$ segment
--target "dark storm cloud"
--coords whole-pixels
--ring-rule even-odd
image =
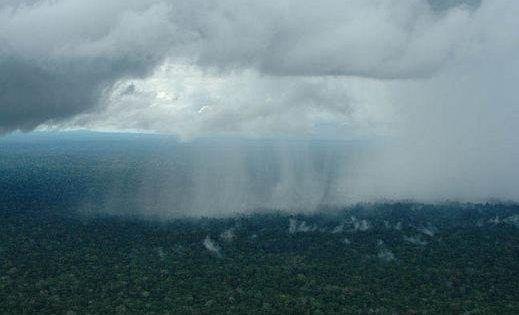
[[[17,1],[0,1],[0,133],[18,129],[29,130],[43,123],[57,122],[103,105],[103,94],[122,78],[146,76],[167,58],[191,62],[202,68],[226,70],[253,68],[262,73],[277,76],[359,76],[382,79],[415,78],[428,77],[437,71],[452,52],[452,45],[458,40],[459,28],[465,24],[474,7],[466,8],[457,4],[467,2],[462,0],[443,6],[433,5],[436,9],[445,11],[439,16],[426,1],[404,0],[396,2],[382,1],[290,1],[171,1],[150,0],[138,1],[33,0]]]
[[[20,60],[16,58],[11,58],[0,62],[0,71],[2,75],[0,82],[0,102],[2,106],[0,121],[0,131],[7,131],[18,128],[24,130],[29,130],[46,121],[63,119],[81,112],[95,105],[102,91],[126,72],[132,75],[139,74],[139,65],[133,65],[129,63],[113,71],[106,71],[114,68],[112,62],[106,60],[78,61],[70,61],[70,64],[50,65],[35,64],[27,60]],[[145,67],[140,71],[146,71]]]
[[[169,6],[151,1],[114,1],[107,4],[100,1],[28,1],[23,3],[3,2],[0,9],[0,132],[6,132],[17,129],[30,130],[43,123],[62,120],[82,112],[90,110],[98,105],[104,91],[120,78],[145,76],[161,61],[171,45],[171,41],[176,33],[167,19]]]

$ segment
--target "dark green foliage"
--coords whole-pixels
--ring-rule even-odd
[[[511,204],[460,204],[426,205],[406,203],[367,205],[320,214],[291,216],[283,213],[268,213],[222,219],[177,220],[165,223],[110,217],[87,217],[4,209],[1,213],[2,231],[0,237],[0,311],[6,313],[64,313],[68,311],[96,313],[130,312],[151,313],[224,313],[276,312],[303,313],[430,312],[454,312],[513,313],[519,311],[519,228],[510,221],[503,220],[519,213],[519,207]],[[311,231],[289,233],[289,219],[304,221]],[[207,235],[221,247],[221,256],[213,255],[202,244]],[[367,220],[371,227],[366,231],[354,231],[351,216]],[[418,235],[428,243],[423,246],[406,242],[403,237]],[[384,260],[380,254],[384,248],[394,254],[395,260]],[[228,229],[233,229],[234,239],[227,241],[219,236]],[[427,226],[437,232],[432,236],[421,233],[420,228]],[[343,232],[332,233],[335,227],[345,221]],[[394,228],[401,221],[401,230]]]
[[[463,313],[508,314],[519,313],[519,225],[519,205],[503,203],[473,204],[449,203],[430,205],[410,202],[361,204],[345,209],[324,209],[313,214],[296,214],[262,211],[246,216],[158,221],[131,215],[146,213],[146,209],[168,208],[169,203],[157,203],[161,185],[174,183],[174,199],[192,193],[182,190],[182,183],[189,179],[191,152],[188,145],[178,146],[163,143],[161,138],[142,141],[87,138],[80,141],[39,140],[32,142],[0,142],[0,313],[76,314],[147,313],[289,313]],[[220,249],[219,253],[211,253],[202,243],[208,236]],[[144,187],[149,189],[146,200],[141,200]],[[108,212],[120,215],[102,216],[95,214]],[[140,183],[144,174],[153,180]],[[232,237],[220,237],[226,230]],[[174,169],[173,176],[163,169]]]

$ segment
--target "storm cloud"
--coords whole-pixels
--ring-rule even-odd
[[[92,109],[101,104],[102,94],[118,80],[125,77],[145,77],[163,59],[165,54],[169,51],[177,33],[169,20],[167,4],[148,1],[112,1],[108,3],[101,1],[29,1],[24,3],[7,2],[0,5],[0,131],[6,132],[17,129],[30,130],[41,124],[62,120]]]
[[[425,1],[408,0],[391,3],[384,1],[346,1],[328,0],[317,3],[310,1],[189,1],[88,1],[74,0],[42,1],[3,1],[0,5],[0,128],[3,132],[18,129],[29,130],[43,123],[51,124],[107,105],[106,95],[117,82],[125,79],[146,77],[167,60],[172,63],[187,63],[201,69],[223,72],[250,70],[272,77],[287,76],[308,77],[337,76],[353,76],[382,79],[422,78],[429,77],[438,71],[456,51],[459,42],[467,36],[467,29],[472,22],[471,15],[476,6],[465,5],[464,1],[437,6]],[[296,98],[288,101],[289,105],[299,103]]]
[[[344,139],[375,138],[391,139],[391,144],[359,162],[354,178],[349,172],[340,185],[348,200],[376,198],[459,199],[509,198],[518,200],[517,181],[519,103],[515,86],[519,78],[518,2],[513,0],[481,1],[474,0],[324,1],[172,1],[101,1],[60,0],[50,1],[0,1],[0,132],[38,128],[81,128],[111,130],[133,130],[171,133],[185,139],[218,134],[245,136],[312,135]]]

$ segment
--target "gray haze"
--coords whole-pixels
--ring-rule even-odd
[[[317,1],[179,1],[143,0],[139,1],[60,0],[56,1],[0,1],[0,132],[41,128],[81,128],[111,130],[133,130],[171,133],[188,140],[201,136],[221,134],[241,137],[286,136],[349,139],[392,139],[379,149],[336,172],[342,198],[351,201],[382,198],[432,200],[446,199],[479,200],[498,198],[519,200],[519,140],[519,99],[514,87],[519,78],[519,2],[512,0],[486,0]],[[241,175],[240,152],[236,149],[223,165],[209,156],[200,157],[199,185],[206,185],[219,176],[233,182],[248,181]],[[291,187],[291,182],[306,183],[302,191],[325,189],[312,173],[306,179],[297,178],[300,171],[286,171],[278,187]],[[219,198],[245,198],[224,187]],[[286,158],[287,170],[297,161],[305,155]],[[200,204],[212,199],[200,188]]]
[[[260,209],[280,209],[292,211],[311,211],[324,206],[341,206],[348,203],[346,183],[341,179],[350,173],[355,174],[356,160],[361,159],[366,149],[357,143],[344,143],[292,140],[243,140],[215,139],[176,144],[169,162],[161,162],[169,157],[155,156],[161,168],[151,163],[136,183],[138,187],[138,200],[130,202],[137,204],[132,210],[141,215],[165,217],[183,215],[209,216],[254,211]],[[120,212],[124,203],[117,199],[123,184],[114,182],[113,199],[109,195],[106,211]]]

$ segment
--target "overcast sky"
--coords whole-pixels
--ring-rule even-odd
[[[334,126],[346,134],[393,132],[395,120],[394,93],[414,82],[426,84],[458,66],[455,76],[463,75],[473,66],[481,67],[499,62],[502,54],[515,58],[516,43],[514,14],[519,6],[513,1],[454,1],[450,0],[354,1],[331,0],[319,1],[220,1],[101,0],[0,1],[0,130],[7,132],[18,129],[29,130],[42,125],[60,125],[171,132],[183,137],[219,132],[243,134],[274,133],[312,133],[320,130],[319,126]]]
[[[41,128],[85,128],[107,130],[130,130],[172,133],[186,140],[199,136],[230,134],[240,136],[323,135],[347,139],[362,137],[390,136],[399,143],[375,162],[392,179],[391,170],[402,170],[405,188],[427,175],[436,179],[428,191],[441,189],[443,182],[470,181],[474,184],[463,191],[468,195],[486,189],[511,197],[517,196],[519,148],[519,103],[516,88],[519,77],[519,2],[514,0],[398,0],[325,0],[321,1],[291,0],[259,1],[237,0],[204,1],[200,0],[93,0],[13,1],[0,0],[0,133]]]

